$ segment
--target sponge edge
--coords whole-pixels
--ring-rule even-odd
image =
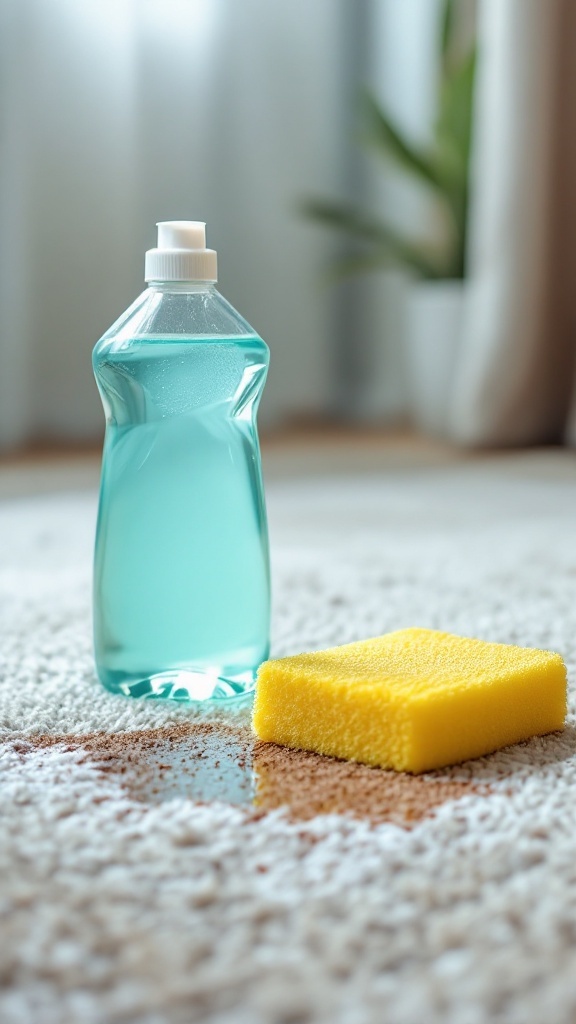
[[[322,651],[268,661],[259,669],[253,717],[253,727],[259,739],[378,766],[417,773],[493,752],[500,747],[563,728],[566,712],[566,669],[560,654],[470,639],[428,629],[406,629],[380,637]]]

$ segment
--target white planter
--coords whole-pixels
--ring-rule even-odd
[[[407,304],[406,359],[407,380],[411,417],[416,426],[425,433],[440,437],[449,436],[449,420],[454,372],[461,343],[464,312],[465,287],[463,281],[439,281],[435,282],[421,282],[413,285],[409,292]]]

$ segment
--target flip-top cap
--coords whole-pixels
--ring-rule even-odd
[[[158,222],[158,247],[146,252],[145,263],[145,281],[217,281],[217,251],[206,248],[205,222],[189,221]]]

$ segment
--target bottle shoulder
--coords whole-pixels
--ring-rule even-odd
[[[93,355],[95,360],[104,355],[144,346],[235,343],[261,349],[264,354],[268,352],[266,344],[250,325],[214,287],[192,291],[164,291],[148,288],[135,301],[113,324],[96,344]]]

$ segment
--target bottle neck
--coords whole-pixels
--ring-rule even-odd
[[[215,282],[201,280],[203,281],[152,281],[148,282],[148,288],[153,291],[164,293],[197,293],[206,292],[211,293],[216,291]]]

